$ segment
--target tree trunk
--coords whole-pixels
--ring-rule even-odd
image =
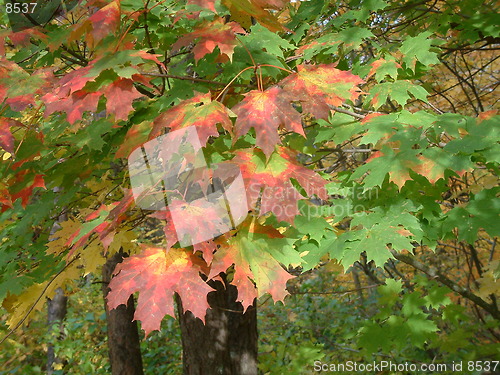
[[[112,373],[114,375],[143,375],[143,370],[137,322],[133,320],[135,309],[133,296],[131,295],[126,306],[122,304],[110,312],[107,306],[106,297],[109,292],[108,286],[114,270],[117,264],[122,262],[123,258],[126,254],[119,252],[109,258],[103,268],[103,291],[106,315],[107,319],[107,328],[109,355]]]
[[[237,301],[237,288],[226,282],[224,277],[225,287],[220,281],[209,282],[217,290],[208,294],[208,301],[211,307],[207,312],[205,325],[190,312],[182,313],[182,301],[177,297],[180,324],[182,337],[183,355],[183,375],[257,375],[257,325],[256,302],[243,314],[243,306]]]
[[[67,309],[67,298],[64,294],[64,292],[60,287],[57,288],[54,296],[52,299],[48,298],[47,300],[48,306],[48,326],[49,333],[58,326],[59,333],[57,337],[58,341],[63,338],[63,325],[62,323],[66,315]],[[54,345],[50,343],[47,350],[47,374],[51,375],[54,371],[53,365],[63,362],[55,356]],[[60,324],[56,325],[57,321]]]

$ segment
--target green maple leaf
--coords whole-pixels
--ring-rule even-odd
[[[291,44],[286,40],[282,38],[276,33],[270,31],[266,28],[259,24],[251,26],[251,32],[246,36],[242,38],[244,44],[253,49],[265,49],[269,53],[280,58],[284,58],[283,51],[288,51],[297,48]]]
[[[368,213],[356,213],[351,223],[351,228],[360,227],[362,228],[357,230],[352,230],[339,236],[337,240],[330,240],[328,246],[332,246],[330,253],[333,258],[339,259],[346,268],[351,266],[354,262],[358,261],[361,253],[365,251],[368,261],[374,260],[377,265],[381,266],[389,259],[394,257],[389,251],[389,247],[397,251],[406,250],[410,251],[413,248],[412,241],[420,240],[423,234],[420,223],[416,217],[411,214],[408,210],[416,209],[407,201],[400,206],[392,206],[388,208],[381,207],[377,207]]]
[[[400,50],[404,54],[403,61],[409,67],[413,70],[415,70],[415,66],[417,61],[427,66],[434,64],[438,64],[440,62],[435,52],[430,51],[432,47],[433,40],[428,38],[431,34],[431,32],[423,32],[414,37],[408,37],[402,44]]]
[[[375,79],[379,82],[383,80],[388,76],[394,79],[396,79],[398,75],[398,68],[402,68],[401,67],[390,54],[387,59],[381,58],[374,61],[370,64],[371,68],[368,74],[370,76],[375,75]]]
[[[388,98],[397,102],[399,105],[404,106],[411,97],[412,96],[425,102],[427,102],[427,98],[428,92],[422,87],[414,84],[406,80],[397,80],[399,81],[391,82],[379,83],[372,88],[367,98],[367,102],[370,102],[376,110],[386,103]]]
[[[337,144],[340,144],[350,139],[353,135],[357,134],[363,130],[363,128],[358,121],[353,120],[351,116],[339,112],[335,112],[327,121],[322,119],[317,120],[318,124],[322,126],[319,130],[319,135],[314,139],[318,142],[332,140]]]

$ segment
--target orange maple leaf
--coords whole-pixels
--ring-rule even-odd
[[[322,64],[320,65],[299,65],[297,68],[298,72],[291,75],[282,80],[280,84],[288,94],[289,100],[302,102],[304,112],[313,114],[316,118],[327,119],[330,113],[330,109],[329,105],[338,106],[342,104],[345,100],[356,100],[362,91],[356,86],[364,82],[361,78],[349,72],[336,69],[334,64]]]
[[[203,321],[209,305],[207,301],[207,294],[214,290],[200,277],[199,272],[208,273],[205,264],[190,251],[183,249],[174,249],[166,250],[162,248],[146,247],[141,254],[127,258],[115,268],[115,275],[109,285],[110,291],[107,296],[108,306],[111,310],[122,304],[126,304],[131,294],[139,292],[134,319],[140,321],[147,337],[152,330],[159,330],[162,319],[166,314],[175,317],[175,312],[173,296],[177,292],[181,298],[183,307],[191,312]]]

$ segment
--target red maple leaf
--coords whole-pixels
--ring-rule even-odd
[[[42,98],[42,100],[45,98],[46,109],[45,114],[46,117],[53,113],[58,111],[65,112],[67,116],[67,120],[70,124],[74,124],[76,121],[81,119],[85,111],[95,112],[97,109],[98,101],[102,94],[99,92],[88,92],[84,90],[80,90],[63,99],[51,101],[52,99],[47,97]]]
[[[151,134],[152,122],[150,121],[144,121],[140,123],[132,125],[127,132],[123,141],[120,146],[115,155],[118,158],[125,158],[129,156],[136,148],[142,145],[147,142],[150,132]]]
[[[247,93],[244,100],[231,109],[238,117],[235,124],[235,133],[236,137],[246,134],[250,128],[254,128],[256,133],[256,145],[262,149],[268,158],[274,150],[276,145],[281,143],[278,133],[278,128],[289,130],[305,136],[301,121],[301,115],[293,107],[282,89],[276,85],[262,92],[255,90]]]
[[[8,119],[4,117],[0,117],[0,147],[12,154],[14,151],[14,138],[11,133],[10,128],[11,125],[9,119]]]
[[[23,188],[15,193],[11,194],[11,201],[14,202],[19,198],[21,198],[21,203],[23,207],[26,207],[29,202],[29,200],[33,193],[33,191],[36,187],[40,187],[46,189],[44,180],[42,175],[36,174],[32,174],[27,170],[23,170],[14,176],[14,181],[9,185],[11,186],[19,184],[22,184]]]
[[[154,125],[149,138],[152,139],[162,134],[163,129],[167,127],[173,131],[185,128],[191,126],[195,126],[202,146],[205,146],[209,136],[219,136],[216,124],[219,123],[227,130],[231,130],[232,125],[227,108],[221,102],[211,101],[210,93],[204,94],[197,93],[193,98],[185,100],[161,114],[154,121]]]
[[[104,94],[106,98],[106,109],[108,113],[114,114],[116,120],[127,120],[129,114],[133,111],[132,101],[142,96],[134,87],[132,79],[119,78],[104,89]]]
[[[45,102],[54,102],[54,101],[66,98],[71,94],[84,88],[87,83],[95,80],[96,76],[90,76],[88,75],[93,68],[93,62],[90,62],[87,66],[76,69],[63,76],[61,79],[54,83],[52,91],[48,93],[41,99]]]
[[[212,262],[214,253],[215,252],[217,248],[217,244],[212,240],[208,240],[194,245],[193,247],[195,252],[200,251],[204,259],[208,266],[210,266]]]
[[[109,309],[113,309],[122,304],[126,304],[130,295],[139,291],[139,295],[134,320],[140,320],[146,336],[153,330],[159,330],[161,321],[166,314],[175,317],[173,294],[178,293],[181,298],[183,307],[191,312],[203,321],[209,305],[207,301],[207,294],[214,290],[200,277],[199,272],[208,273],[204,262],[185,249],[173,249],[167,250],[160,248],[148,247],[140,254],[127,258],[115,268],[115,276],[109,284],[111,290],[107,297]]]
[[[234,49],[237,44],[235,33],[245,34],[246,32],[241,26],[234,22],[225,23],[221,17],[210,22],[204,22],[192,32],[182,37],[172,46],[172,50],[175,51],[197,40],[193,49],[195,61],[198,61],[206,55],[213,52],[216,46],[218,47],[221,54],[226,55],[231,61]]]
[[[296,179],[309,196],[316,195],[323,199],[327,199],[327,194],[324,187],[327,182],[321,176],[297,162],[295,153],[279,146],[277,152],[272,154],[267,162],[262,152],[257,149],[244,149],[236,152],[236,157],[227,163],[235,164],[240,168],[245,184],[248,204],[252,209],[256,208],[257,201],[261,196],[260,216],[272,211],[280,221],[286,221],[293,224],[294,217],[298,214],[297,201],[304,198],[291,183],[290,179]],[[217,169],[214,175],[218,176]]]
[[[92,25],[92,29],[91,33],[94,41],[100,41],[110,33],[116,31],[118,28],[120,20],[120,2],[116,0],[111,2],[93,14],[88,20]]]
[[[170,248],[178,242],[176,228],[169,210],[165,210],[163,211],[159,211],[154,213],[149,216],[162,220],[166,221],[163,227],[163,232],[165,233],[166,243],[166,247]],[[200,251],[203,256],[203,258],[208,265],[212,264],[213,254],[217,248],[217,244],[211,240],[203,241],[193,245],[193,252]],[[187,223],[192,221],[188,217]],[[193,228],[196,226],[192,226]]]
[[[95,12],[87,19],[85,21],[74,24],[73,29],[69,37],[69,41],[73,41],[79,39],[81,36],[85,36],[86,42],[93,46],[97,45],[104,38],[112,33],[116,32],[119,26],[121,13],[120,8],[120,4],[118,0],[114,0],[104,6]]]
[[[327,119],[330,113],[330,109],[329,105],[338,106],[342,104],[345,100],[356,100],[362,91],[356,86],[364,82],[360,77],[356,76],[349,72],[336,69],[334,64],[322,64],[320,65],[299,65],[297,68],[298,72],[291,75],[282,80],[280,84],[289,96],[289,100],[294,101],[301,101],[305,112],[313,114],[316,118]]]

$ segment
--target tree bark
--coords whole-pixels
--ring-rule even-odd
[[[60,287],[57,288],[54,296],[52,299],[48,298],[47,300],[48,308],[48,326],[49,334],[56,327],[56,323],[59,322],[58,326],[59,332],[57,339],[59,340],[63,338],[63,325],[62,323],[66,315],[67,311],[67,298],[64,294],[64,291]],[[60,359],[56,357],[53,344],[49,343],[47,351],[47,374],[51,375],[54,371],[53,365],[63,362]]]
[[[126,254],[119,252],[109,258],[103,268],[103,284],[102,288],[104,297],[104,301],[107,320],[107,328],[109,355],[112,373],[112,375],[143,375],[143,369],[137,321],[133,321],[135,312],[134,299],[132,294],[128,301],[127,306],[121,305],[110,311],[107,306],[106,296],[109,292],[108,285],[112,277],[112,274],[117,264],[122,262],[123,258]]]
[[[177,295],[177,301],[182,338],[183,354],[183,375],[257,375],[257,340],[258,336],[257,325],[256,302],[244,313],[242,303],[236,302],[237,290],[235,286],[229,284],[223,276],[224,284],[219,281],[209,283],[217,290],[208,294],[208,301],[211,307],[207,312],[205,319],[205,325],[189,311],[183,314],[182,303]]]

